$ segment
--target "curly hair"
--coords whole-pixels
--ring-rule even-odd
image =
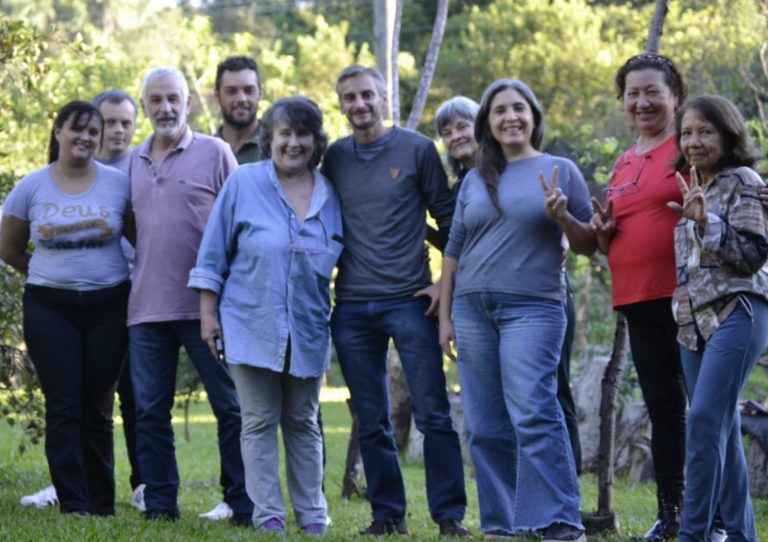
[[[681,72],[675,63],[670,59],[662,55],[654,53],[642,53],[628,59],[617,72],[615,77],[615,81],[617,92],[617,99],[622,100],[626,89],[626,78],[629,72],[646,69],[653,69],[661,72],[664,76],[665,83],[676,97],[679,105],[683,103],[687,96],[687,84]]]

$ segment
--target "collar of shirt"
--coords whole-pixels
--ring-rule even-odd
[[[328,190],[322,176],[317,168],[312,171],[314,179],[314,185],[309,207],[304,220],[316,216],[320,212],[328,197]],[[295,212],[286,195],[278,178],[273,160],[269,160],[268,173],[269,178],[274,188],[288,210],[291,217]]]
[[[187,149],[194,137],[193,131],[189,127],[187,124],[184,128],[185,132],[181,139],[172,152],[182,151]],[[152,147],[156,134],[153,132],[146,141],[137,148],[140,157],[149,159]]]

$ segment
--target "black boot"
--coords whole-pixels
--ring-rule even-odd
[[[652,527],[644,536],[645,540],[649,542],[662,542],[677,538],[680,526],[680,515],[682,495],[677,493],[668,493],[659,491],[658,496],[658,519]]]

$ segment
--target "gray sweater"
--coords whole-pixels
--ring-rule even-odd
[[[330,146],[324,157],[323,172],[335,186],[340,198],[344,225],[344,250],[340,259],[336,290],[337,299],[355,301],[406,298],[432,282],[424,251],[427,209],[441,229],[448,230],[454,210],[454,198],[449,188],[440,158],[431,140],[415,132],[394,128],[393,132],[387,135],[382,149],[372,158],[364,160],[357,155],[353,136],[338,140]]]
[[[459,260],[454,296],[478,292],[495,292],[562,300],[561,286],[562,230],[545,211],[544,194],[539,181],[539,172],[543,171],[549,183],[553,166],[559,166],[558,185],[568,198],[568,209],[573,216],[584,223],[592,217],[592,210],[587,186],[577,167],[570,160],[546,154],[508,163],[501,175],[498,187],[498,197],[502,215],[498,218],[484,182],[477,169],[471,170],[464,179],[457,199],[456,210],[445,254]]]

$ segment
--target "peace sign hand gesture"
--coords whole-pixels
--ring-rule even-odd
[[[667,206],[671,209],[679,213],[684,217],[697,223],[700,228],[705,229],[707,222],[707,208],[702,186],[702,182],[700,174],[696,168],[692,167],[690,171],[690,189],[680,173],[676,171],[676,181],[683,197],[683,204],[682,206],[676,202],[668,202]]]
[[[545,196],[545,209],[547,213],[552,219],[561,224],[568,218],[568,211],[567,207],[568,199],[557,185],[558,171],[558,166],[554,166],[552,172],[552,179],[551,186],[547,183],[545,175],[543,171],[539,171],[539,178],[541,186]]]
[[[616,229],[616,223],[613,214],[613,200],[609,198],[605,209],[596,197],[591,198],[595,213],[590,221],[590,225],[596,236],[600,250],[607,255],[611,241]]]

